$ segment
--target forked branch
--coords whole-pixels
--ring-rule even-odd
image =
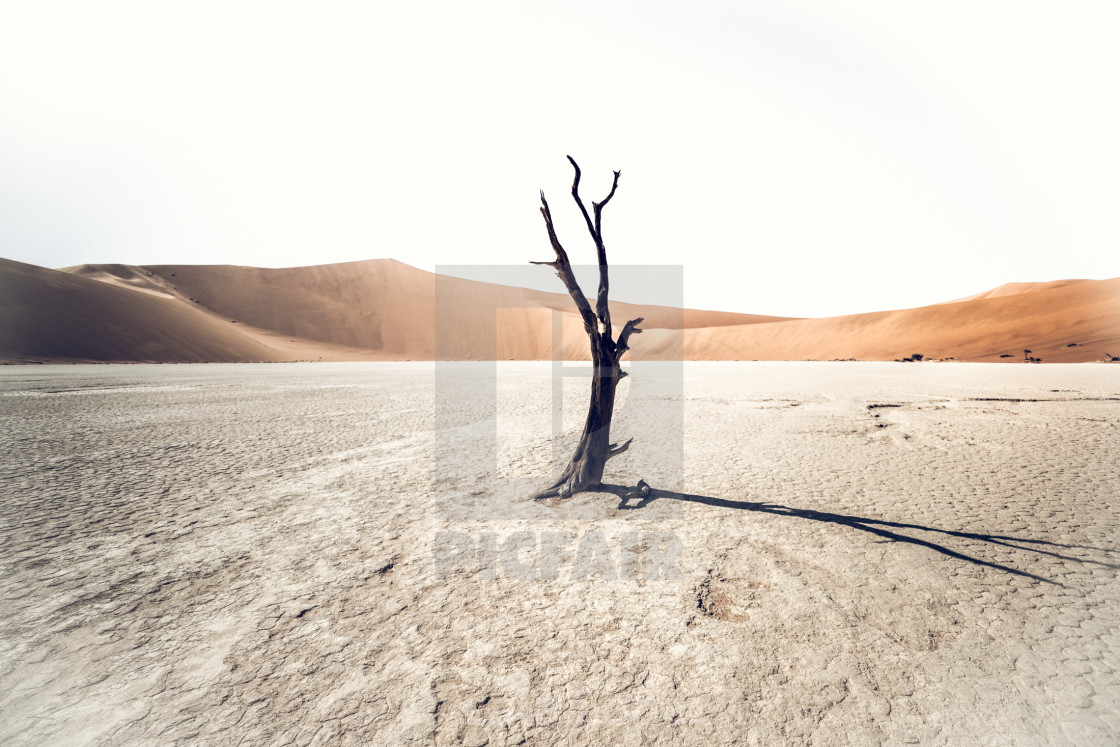
[[[602,327],[602,332],[609,337],[612,333],[608,300],[609,290],[608,265],[601,229],[601,211],[614,195],[617,188],[621,171],[615,171],[611,191],[601,202],[593,202],[594,222],[592,220],[578,192],[581,175],[581,171],[577,163],[571,156],[567,156],[575,171],[572,187],[572,196],[580,210],[590,234],[595,244],[599,269],[599,281],[596,306],[596,312]]]
[[[548,204],[543,191],[541,191],[541,212],[544,218],[549,238],[557,260],[550,262],[531,262],[535,264],[543,264],[553,267],[564,284],[577,307],[583,320],[585,329],[590,336],[596,333],[596,321],[595,316],[572,271],[568,256],[557,237]]]

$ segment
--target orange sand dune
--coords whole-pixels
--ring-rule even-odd
[[[570,299],[563,293],[548,293],[435,275],[389,259],[278,269],[231,266],[170,266],[82,265],[58,271],[0,259],[0,361],[216,361],[504,359],[587,359],[587,342]],[[1089,361],[1120,352],[1120,279],[1009,284],[968,299],[926,307],[822,319],[800,319],[612,303],[616,326],[633,317],[645,316],[645,333],[632,339],[634,357],[650,359],[895,359],[919,352],[928,357],[968,360],[1022,360],[1024,347],[1047,361]]]
[[[182,300],[155,283],[140,283],[133,273],[98,271],[117,279],[106,282],[0,258],[0,361],[222,362],[313,360],[359,360],[379,357],[376,353],[285,339],[269,331],[250,329]]]
[[[1086,279],[1065,279],[1046,282],[1010,282],[989,290],[952,301],[956,302],[976,300],[987,298],[995,298],[1048,289],[1063,287],[1080,283],[1093,282]]]
[[[696,330],[685,336],[685,359],[696,360],[745,359],[772,360],[824,360],[854,358],[862,360],[894,360],[918,353],[928,358],[953,358],[970,361],[1023,361],[1025,348],[1046,362],[1075,362],[1100,360],[1109,352],[1120,355],[1120,278],[1108,280],[1052,284],[1033,291],[917,308],[819,319],[802,319],[775,323]],[[652,345],[651,355],[657,355],[661,340],[643,340]],[[669,337],[660,331],[654,336]]]
[[[234,266],[155,266],[85,265],[68,270],[101,281],[159,290],[226,319],[285,337],[376,352],[382,356],[407,359],[453,358],[458,359],[551,359],[552,310],[571,311],[564,327],[577,321],[569,296],[434,275],[391,259],[382,259],[306,267],[274,269]],[[622,320],[644,315],[649,326],[672,329],[777,321],[779,317],[688,310],[612,303],[612,314]],[[571,358],[586,357],[586,340],[576,335],[565,335],[565,356]],[[438,342],[435,334],[437,313],[441,332]]]
[[[155,296],[146,289],[139,291],[22,263],[0,259],[0,358],[16,359],[155,361],[258,360],[267,358],[267,352],[232,328],[188,305]]]

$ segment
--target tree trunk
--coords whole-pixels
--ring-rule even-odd
[[[553,484],[535,494],[534,498],[558,497],[565,498],[584,490],[597,488],[601,484],[606,461],[627,450],[632,439],[619,446],[610,442],[610,428],[618,381],[627,374],[620,369],[619,362],[628,347],[629,335],[642,332],[637,325],[642,322],[641,317],[627,322],[617,340],[613,340],[608,300],[609,288],[608,268],[601,230],[601,211],[615,193],[620,175],[616,170],[611,191],[601,203],[593,203],[594,223],[584,206],[578,192],[580,169],[574,160],[568,156],[575,171],[572,193],[596,246],[599,266],[599,288],[594,312],[575,279],[567,254],[557,238],[548,205],[542,192],[542,212],[552,246],[557,257],[556,261],[533,263],[553,266],[576,304],[589,337],[593,369],[591,396],[585,426],[575,451],[567,466]]]
[[[555,495],[564,498],[584,490],[596,487],[601,484],[606,463],[611,455],[610,429],[617,386],[620,376],[620,369],[611,352],[601,338],[592,342],[593,370],[591,393],[588,412],[584,428],[574,453],[565,469],[552,486],[539,492],[535,497],[541,498]]]

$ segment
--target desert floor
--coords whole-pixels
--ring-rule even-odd
[[[330,364],[6,367],[0,370],[0,592],[0,744],[829,744],[1114,743],[1120,739],[1120,368],[1110,366],[846,363],[636,364],[624,386],[614,433],[635,443],[607,467],[610,481],[630,485],[643,476],[657,489],[650,500],[584,493],[558,505],[528,502],[580,428],[587,378],[555,379],[552,364]]]

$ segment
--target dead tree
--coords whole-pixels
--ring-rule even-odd
[[[620,172],[615,170],[611,191],[601,202],[594,202],[591,218],[579,194],[581,170],[572,157],[567,156],[574,169],[574,179],[571,190],[573,198],[580,210],[596,247],[599,271],[599,282],[594,311],[576,280],[567,254],[557,237],[545,194],[541,192],[541,211],[556,259],[548,262],[532,262],[553,267],[575,303],[589,339],[593,369],[591,395],[586,422],[577,447],[566,468],[550,486],[536,493],[533,498],[561,497],[566,498],[579,492],[600,487],[606,461],[626,451],[633,438],[620,445],[610,443],[610,430],[616,390],[619,380],[627,375],[619,366],[620,359],[627,350],[630,337],[642,331],[638,326],[644,319],[640,318],[627,321],[616,339],[612,335],[612,326],[608,301],[609,289],[608,266],[601,228],[601,211],[613,197],[618,185]]]

